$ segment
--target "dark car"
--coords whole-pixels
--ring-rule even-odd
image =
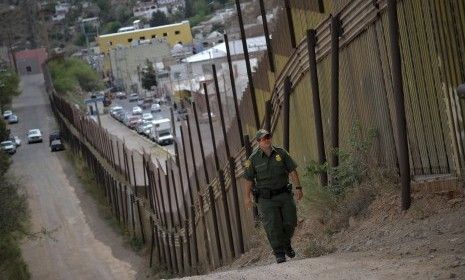
[[[61,136],[60,131],[53,131],[49,136],[49,146],[51,146],[52,142],[53,141],[59,139],[57,140],[61,140]]]
[[[50,146],[51,152],[64,150],[65,148],[61,140],[62,139],[54,139],[53,141],[52,139]]]

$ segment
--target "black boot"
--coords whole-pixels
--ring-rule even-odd
[[[284,253],[277,253],[275,254],[276,260],[277,263],[281,263],[286,262],[286,257]]]
[[[295,252],[291,246],[289,245],[285,250],[285,255],[286,255],[291,258],[294,258],[296,254],[295,253]]]

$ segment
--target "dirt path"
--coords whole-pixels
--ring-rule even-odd
[[[399,190],[391,190],[381,195],[370,205],[368,210],[361,216],[350,220],[349,227],[334,235],[317,238],[323,247],[336,249],[335,253],[317,258],[304,258],[315,230],[312,230],[319,226],[308,219],[301,218],[293,241],[297,254],[296,259],[280,264],[275,264],[265,237],[260,231],[256,236],[256,245],[228,267],[221,268],[215,273],[206,276],[187,278],[191,279],[354,279],[465,279],[465,203],[462,191],[451,196],[448,192],[438,194],[426,191],[414,193],[412,206],[406,213],[400,210]]]
[[[122,237],[99,215],[96,203],[84,189],[76,176],[72,166],[68,161],[64,152],[51,153],[48,148],[48,135],[56,126],[45,94],[42,76],[37,75],[22,77],[22,95],[15,100],[13,108],[18,115],[20,122],[12,128],[12,134],[21,136],[23,142],[17,153],[13,158],[12,172],[20,179],[28,194],[32,221],[32,230],[36,232],[44,228],[52,232],[50,238],[44,238],[36,240],[27,240],[22,248],[23,254],[28,265],[33,279],[135,279],[145,277],[137,271],[143,271],[145,266],[145,259],[135,253],[125,245]],[[44,138],[44,143],[27,145],[25,134],[31,128],[41,128]]]

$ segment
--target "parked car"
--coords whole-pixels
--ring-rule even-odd
[[[153,120],[154,119],[152,114],[150,113],[143,113],[142,118],[143,120],[149,122]]]
[[[15,143],[16,147],[20,146],[21,144],[21,139],[17,136],[13,136],[12,138],[11,136],[9,140]]]
[[[121,106],[113,106],[115,107],[111,107],[109,111],[111,116],[115,117],[116,113],[117,113],[124,110],[123,109]]]
[[[160,104],[156,103],[155,103],[151,105],[151,112],[154,113],[161,112],[161,108]]]
[[[18,123],[18,116],[14,114],[11,114],[8,118],[8,123],[11,124]]]
[[[141,116],[135,115],[131,115],[133,116],[129,116],[126,123],[127,126],[132,129],[135,129],[137,125],[141,123],[142,121],[140,117]]]
[[[61,135],[60,131],[52,131],[54,132],[50,133],[49,138],[49,145],[50,147],[53,141],[59,139],[57,140],[61,140]]]
[[[53,139],[55,140],[51,141],[50,146],[51,152],[64,150],[65,148],[61,140],[62,139]]]
[[[40,142],[43,142],[41,131],[38,129],[30,129],[27,134],[28,144]]]
[[[117,92],[116,94],[116,98],[121,99],[126,99],[127,97],[127,96],[125,92]]]
[[[133,102],[137,101],[139,97],[138,94],[134,93],[132,93],[131,95],[130,93],[129,100],[128,98],[129,102]]]
[[[3,118],[7,120],[8,120],[8,118],[14,113],[10,110],[7,110],[3,112]]]
[[[134,108],[133,106],[132,113],[134,115],[142,115],[143,112],[141,108],[137,106],[135,106]]]
[[[1,149],[5,152],[11,155],[15,153],[16,153],[16,146],[14,142],[10,140],[8,140],[0,143]]]
[[[148,122],[144,121],[142,122],[136,127],[136,131],[140,134],[144,134],[144,132],[152,126],[151,122]]]
[[[122,111],[117,111],[119,112],[115,113],[115,119],[116,119],[121,122],[123,122],[124,119],[126,115],[126,111],[125,113],[122,109]]]

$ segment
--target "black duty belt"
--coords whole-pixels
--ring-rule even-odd
[[[282,193],[288,192],[289,193],[291,192],[292,186],[291,184],[288,184],[283,187],[279,189],[259,188],[256,189],[257,195],[256,193],[256,198],[270,199],[273,197]]]

